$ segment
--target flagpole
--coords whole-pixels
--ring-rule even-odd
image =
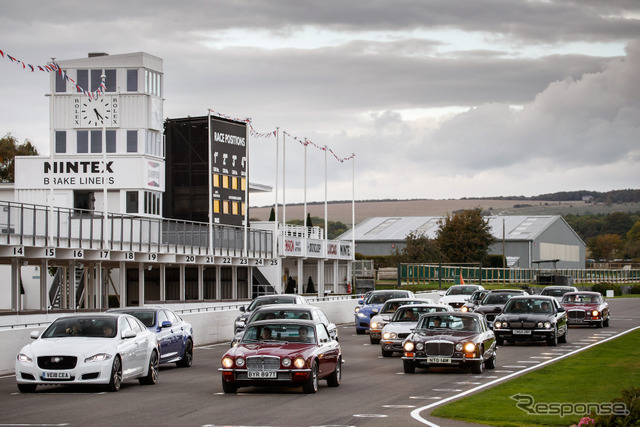
[[[209,239],[209,251],[211,256],[214,256],[213,245],[213,182],[212,184],[213,176],[212,153],[211,127],[211,109],[208,109],[207,131],[208,135],[208,171],[207,175],[208,181],[208,217]]]
[[[275,215],[274,220],[275,225],[274,229],[273,246],[273,256],[277,256],[277,241],[279,233],[278,232],[279,229],[278,224],[278,192],[279,170],[279,139],[280,135],[279,131],[279,127],[276,127],[276,151],[275,162],[276,166],[275,183],[275,196],[274,211]]]

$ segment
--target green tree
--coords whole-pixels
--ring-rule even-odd
[[[306,225],[308,227],[313,227],[313,225],[310,213],[307,214]]]
[[[271,209],[270,215],[268,221],[272,221],[271,222],[275,221],[275,210],[273,206]]]
[[[608,260],[614,259],[618,253],[622,250],[623,244],[622,240],[618,234],[607,234],[593,237],[587,241],[587,249],[590,253],[590,257],[597,260],[603,259]]]
[[[397,248],[395,255],[397,262],[408,263],[432,263],[442,261],[442,255],[436,241],[427,237],[410,233],[405,239],[405,245],[400,252]]]
[[[633,225],[626,235],[625,251],[625,258],[630,258],[635,260],[640,259],[640,220]]]
[[[488,222],[483,218],[481,208],[463,210],[452,215],[449,214],[439,221],[439,226],[436,239],[440,250],[446,262],[486,262],[488,258],[488,247],[496,241],[491,232]]]
[[[607,234],[616,234],[622,237],[630,230],[634,223],[633,219],[629,214],[621,212],[615,212],[604,217],[604,222],[600,234],[606,235]]]
[[[9,133],[0,139],[0,182],[15,182],[15,155],[38,155],[38,151],[27,138],[22,145],[18,143],[17,139]]]

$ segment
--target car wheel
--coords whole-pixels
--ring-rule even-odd
[[[318,376],[318,363],[314,361],[311,372],[309,378],[303,385],[303,391],[307,394],[311,394],[315,393],[318,389],[318,385],[319,381]]]
[[[329,387],[337,387],[340,385],[341,379],[341,356],[340,356],[337,363],[334,371],[327,379],[327,383]]]
[[[377,344],[379,344],[380,340],[380,339],[370,337],[370,343],[374,345]]]
[[[184,352],[182,357],[181,360],[175,364],[179,367],[189,367],[192,365],[193,355],[193,344],[191,339],[188,339],[186,343],[185,344]]]
[[[224,393],[230,394],[238,392],[237,391],[238,386],[234,383],[225,381],[226,380],[222,379],[222,386]]]
[[[560,337],[558,338],[558,342],[561,343],[567,343],[568,339],[568,326],[569,325],[565,326],[565,330],[564,334]]]
[[[22,393],[32,393],[36,391],[37,385],[31,384],[17,384],[18,390]]]
[[[415,373],[415,366],[412,361],[407,360],[403,360],[403,369],[405,374],[411,374]]]
[[[547,343],[550,346],[557,346],[558,342],[558,333],[557,326],[551,337],[548,338]]]
[[[119,356],[115,356],[112,366],[112,370],[111,374],[110,381],[106,389],[111,392],[116,392],[120,390],[122,379],[122,368],[121,361]]]
[[[606,320],[605,318],[603,325],[605,326],[603,327],[609,327],[610,325],[610,319],[608,316]]]
[[[363,335],[365,333],[364,330],[359,330],[361,329],[356,328],[356,334],[359,335]]]
[[[502,338],[496,338],[496,345],[500,346],[504,345],[504,339]]]
[[[393,351],[381,350],[382,356],[385,357],[392,357],[393,353]]]
[[[159,363],[158,358],[158,353],[154,350],[151,355],[149,361],[148,372],[146,376],[138,379],[140,384],[148,385],[152,385],[157,383],[158,379],[158,367]]]
[[[497,354],[495,349],[491,358],[485,362],[485,368],[490,369],[495,369],[496,365]]]
[[[471,366],[471,372],[474,374],[482,374],[483,370],[484,361],[482,360],[473,363]],[[483,353],[484,353],[483,349],[480,349],[480,356],[481,358]]]

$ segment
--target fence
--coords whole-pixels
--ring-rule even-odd
[[[466,281],[496,283],[536,283],[541,276],[563,276],[572,277],[576,283],[633,283],[640,282],[640,269],[623,268],[619,269],[516,269],[471,267],[431,264],[400,264],[399,273],[399,279],[403,282],[409,284],[422,284],[434,281],[456,281],[461,278]]]

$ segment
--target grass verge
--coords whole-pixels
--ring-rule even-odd
[[[438,408],[431,413],[436,417],[456,419],[470,422],[503,426],[568,426],[578,423],[580,419],[588,414],[571,415],[562,417],[558,415],[538,415],[530,414],[516,406],[518,401],[510,397],[516,395],[530,395],[541,412],[550,412],[548,403],[606,403],[622,395],[622,390],[640,384],[640,337],[640,329],[609,341],[484,391]],[[497,369],[500,369],[499,358]]]

